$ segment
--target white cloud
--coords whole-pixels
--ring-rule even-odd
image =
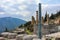
[[[5,5],[0,5],[2,8],[8,9],[10,7]]]
[[[3,3],[9,2],[13,4],[16,3],[15,1],[11,0],[2,0]]]
[[[28,4],[32,4],[33,1],[34,4],[34,1],[32,0],[26,0],[24,1]]]
[[[26,0],[24,1],[28,4],[36,4],[36,5],[40,2],[42,1],[38,0]]]
[[[38,3],[41,3],[41,0],[35,0],[35,1],[38,6]]]
[[[42,4],[42,10],[50,5],[47,4]]]
[[[21,4],[26,0],[2,0],[3,3],[9,2],[7,3],[17,4],[15,3],[20,4]]]
[[[15,13],[18,15],[21,15],[25,17],[29,15],[31,13],[28,11],[23,11]]]
[[[29,17],[30,18],[29,16],[30,16],[31,13],[31,11],[28,11],[30,8],[27,10],[27,9],[29,6],[28,5],[34,5],[37,4],[39,2],[39,0],[2,0],[1,2],[3,3],[1,3],[1,7],[3,7],[4,8],[5,12],[8,17],[10,15],[12,16],[12,15],[20,15],[20,16],[23,16],[25,18],[24,20],[29,20],[28,18],[25,17]],[[18,7],[21,11],[18,10]],[[4,14],[4,13],[1,13],[1,14]],[[19,18],[22,18],[22,17],[19,17]],[[26,3],[25,5],[24,3]],[[26,10],[25,10],[26,9]]]
[[[27,8],[27,5],[20,5],[18,8],[21,10],[23,10]]]
[[[0,14],[6,14],[4,12],[0,12]]]
[[[60,6],[60,4],[42,4],[42,11],[44,8],[56,6]]]
[[[18,11],[14,8],[9,9],[13,12],[14,12]]]
[[[48,6],[60,6],[60,4],[51,4]]]
[[[15,1],[19,4],[22,4],[25,0],[17,0]]]
[[[52,0],[47,0],[47,2],[48,2]]]
[[[6,2],[10,2],[12,0],[5,0]]]

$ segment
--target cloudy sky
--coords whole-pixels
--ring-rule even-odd
[[[27,21],[31,20],[31,16],[34,16],[34,18],[36,14],[35,13],[36,10],[38,10],[38,3],[41,3],[42,5],[42,16],[44,16],[47,10],[48,14],[55,13],[60,10],[60,0],[0,0],[0,18],[3,17],[12,17],[22,19]]]

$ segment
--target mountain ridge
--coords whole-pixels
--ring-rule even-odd
[[[0,18],[0,32],[3,32],[5,29],[6,28],[9,30],[13,30],[14,29],[22,24],[26,23],[27,22],[21,19],[10,17],[2,17],[4,18]]]

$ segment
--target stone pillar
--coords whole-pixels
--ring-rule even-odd
[[[38,31],[38,25],[36,24],[34,24],[34,34],[37,35]]]
[[[33,25],[33,34],[36,34],[36,24],[35,19],[32,15],[32,18],[31,25]]]
[[[49,14],[47,14],[47,24],[49,24]]]
[[[38,26],[38,11],[36,11],[36,23]]]
[[[34,25],[35,23],[35,19],[33,15],[32,18],[31,24]]]
[[[34,25],[34,34],[36,34],[37,36],[38,32],[38,11],[36,11],[36,23]]]
[[[39,18],[38,29],[38,36],[41,40],[42,36],[41,27],[42,27],[41,22],[41,3],[39,3]]]

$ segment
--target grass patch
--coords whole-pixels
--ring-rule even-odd
[[[26,33],[30,35],[33,33],[29,30],[26,30]]]

